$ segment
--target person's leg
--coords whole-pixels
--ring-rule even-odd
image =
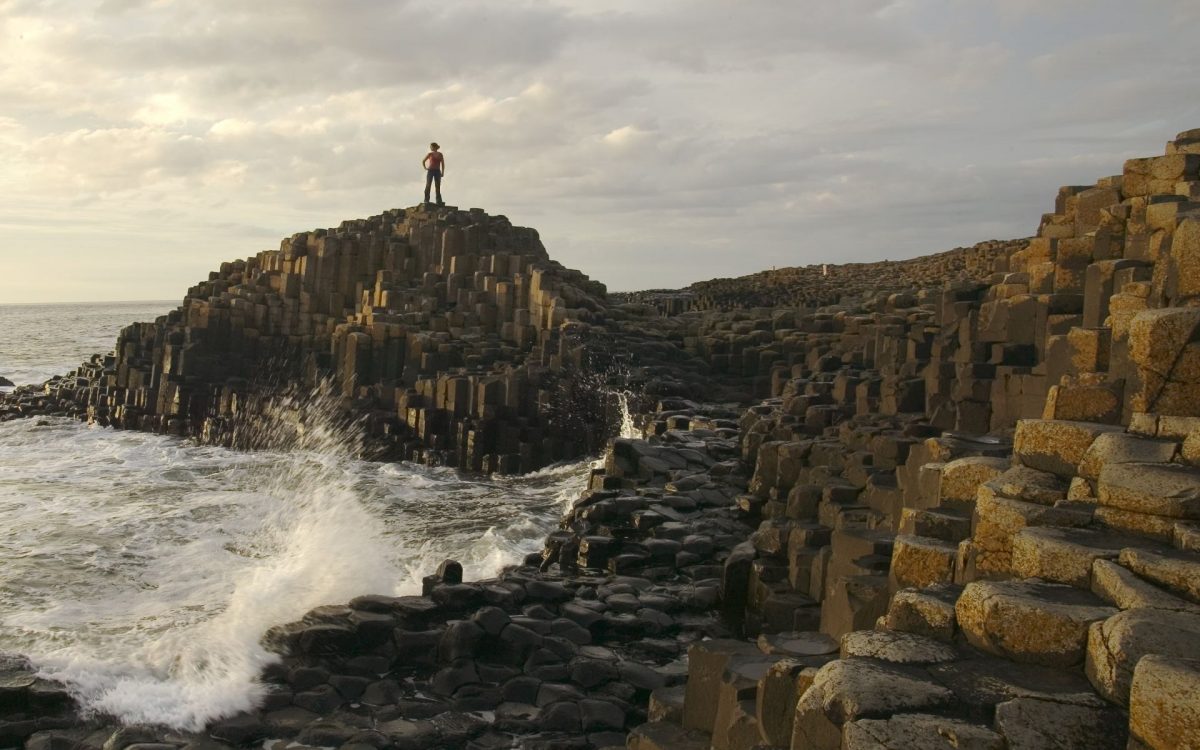
[[[432,171],[435,188],[436,198],[438,205],[443,203],[440,186],[441,184],[441,175],[440,171]]]
[[[431,185],[433,181],[435,172],[432,170],[427,170],[427,176],[424,193],[424,202],[427,203],[430,201],[430,193]]]

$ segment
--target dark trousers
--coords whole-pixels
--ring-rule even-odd
[[[438,204],[443,203],[440,188],[442,174],[440,170],[434,169],[428,169],[424,195],[424,200],[428,203],[430,199],[430,189],[431,185],[435,185],[436,197]]]

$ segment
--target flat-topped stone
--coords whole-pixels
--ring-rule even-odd
[[[921,670],[856,657],[832,662],[821,669],[813,683],[797,703],[791,744],[793,748],[840,748],[843,724],[863,718],[885,718],[900,713],[918,712],[941,709],[951,705],[955,697],[951,691],[933,681]]]
[[[1091,593],[1070,586],[1034,580],[1027,581],[976,581],[966,586],[956,605],[957,622],[970,644],[990,653],[1021,662],[1059,666],[1070,666],[1082,660],[1086,648],[1088,625],[1117,613],[1115,609],[1106,605]]]
[[[1080,705],[1030,697],[1021,697],[999,704],[996,708],[994,728],[1004,736],[1007,750],[1044,750],[1051,747],[1057,750],[1125,750],[1128,733],[1125,719],[1121,712],[1108,706]]]
[[[1014,457],[1016,461],[1027,467],[1052,473],[1060,477],[1069,478],[1074,475],[1081,460],[1094,441],[1103,433],[1124,432],[1122,427],[1095,423],[1054,420],[1040,420],[1024,419],[1018,421],[1014,441]]]
[[[1097,559],[1114,559],[1130,544],[1150,544],[1145,540],[1114,532],[1081,528],[1041,527],[1027,527],[1017,532],[1013,539],[1012,572],[1019,577],[1036,578],[1083,588],[1089,588],[1093,561]]]
[[[763,634],[758,637],[757,644],[763,654],[785,657],[799,657],[818,656],[835,653],[839,650],[838,641],[827,634],[815,631],[807,632],[789,632],[770,634]]]
[[[1040,526],[1080,527],[1089,525],[1093,518],[1090,506],[1083,504],[1067,504],[1050,506],[1004,497],[987,490],[990,484],[981,489],[976,509],[977,519],[972,540],[976,556],[975,562],[976,568],[982,575],[1007,575],[1011,570],[1013,539],[1022,528]]]
[[[893,630],[912,633],[944,642],[951,642],[956,629],[955,603],[962,588],[953,585],[944,584],[918,589],[902,589],[892,597],[887,614],[882,620],[883,627]]]
[[[1010,462],[1006,459],[981,456],[970,456],[953,460],[944,464],[941,469],[939,485],[939,503],[970,502],[974,500],[977,488],[981,484],[992,479],[1001,474],[1009,468]]]
[[[1080,476],[1093,481],[1098,480],[1104,467],[1113,464],[1144,463],[1166,463],[1171,461],[1179,451],[1178,441],[1152,439],[1129,433],[1106,433],[1098,436],[1085,453],[1079,465],[1078,472]]]
[[[1163,586],[1194,603],[1200,603],[1200,554],[1185,551],[1126,548],[1120,552],[1119,563],[1143,578]]]
[[[840,650],[841,658],[858,657],[868,657],[898,664],[930,664],[954,660],[959,657],[954,648],[946,644],[920,635],[892,630],[865,630],[851,632],[842,636]]]
[[[1016,464],[989,482],[987,487],[1001,496],[1044,505],[1052,505],[1057,502],[1066,499],[1068,487],[1065,481],[1055,474]]]
[[[910,587],[919,588],[940,583],[951,583],[954,579],[955,563],[957,555],[957,544],[931,538],[901,534],[895,538],[889,574],[890,581],[895,589]]]
[[[1098,501],[1103,505],[1138,513],[1180,519],[1200,519],[1200,469],[1173,464],[1161,464],[1127,463],[1106,466],[1101,471],[1098,483]]]
[[[1192,604],[1159,588],[1144,580],[1127,568],[1115,562],[1104,559],[1097,559],[1092,564],[1091,590],[1103,600],[1123,610],[1145,607],[1163,609],[1200,612],[1200,606]]]

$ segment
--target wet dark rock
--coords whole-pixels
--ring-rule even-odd
[[[542,684],[542,680],[528,676],[520,676],[507,681],[502,687],[502,695],[505,701],[520,704],[535,704]]]
[[[586,699],[579,702],[580,715],[583,731],[588,732],[622,729],[625,725],[626,717],[625,712],[612,702],[592,699]]]
[[[572,732],[579,732],[581,728],[581,713],[579,704],[565,701],[551,704],[543,708],[538,722],[543,730],[549,731]]]
[[[212,738],[234,745],[243,745],[267,737],[270,731],[260,716],[246,713],[218,721],[209,726],[208,733]]]
[[[493,606],[481,608],[472,615],[471,620],[479,626],[486,635],[493,636],[498,636],[503,629],[511,620],[510,616],[502,609],[498,607]]]
[[[319,719],[319,713],[297,706],[293,706],[266,713],[263,718],[264,725],[273,736],[292,737],[298,734],[308,725]]]
[[[309,626],[295,634],[294,641],[299,651],[307,654],[320,655],[334,655],[352,653],[357,653],[359,649],[359,641],[356,632],[351,628],[340,625],[327,624]]]
[[[466,612],[474,609],[484,603],[484,594],[480,587],[470,584],[438,584],[433,586],[429,595],[436,604],[448,610],[456,612]]]
[[[653,669],[645,665],[628,661],[623,661],[618,663],[618,671],[622,681],[635,688],[648,691],[661,687],[665,684],[665,679]]]
[[[389,656],[367,654],[346,659],[341,666],[341,671],[346,674],[360,677],[375,678],[382,676],[390,670],[393,658]]]
[[[413,721],[406,719],[393,719],[379,724],[375,729],[382,734],[399,750],[425,750],[435,742],[439,734],[438,727],[430,721],[421,720]]]
[[[385,679],[370,683],[364,690],[360,700],[365,704],[377,706],[387,705],[395,703],[403,693],[400,685],[397,681],[390,679]]]
[[[330,677],[329,671],[321,667],[313,666],[300,666],[291,670],[288,674],[288,683],[294,691],[305,691],[328,682]]]
[[[437,694],[447,696],[454,695],[462,686],[480,683],[480,678],[474,662],[468,659],[462,659],[457,661],[452,665],[439,670],[433,677],[430,685]]]
[[[583,657],[575,659],[570,665],[570,681],[588,689],[596,687],[612,680],[619,679],[620,675],[617,666],[611,662]]]
[[[100,750],[107,737],[101,736],[89,729],[69,729],[65,730],[44,730],[36,732],[28,737],[24,743],[25,750]]]
[[[346,700],[355,700],[361,697],[368,686],[372,681],[370,678],[350,675],[332,675],[329,680],[329,684]]]
[[[433,725],[445,744],[449,746],[462,745],[472,738],[486,731],[489,725],[485,720],[473,714],[457,711],[450,711],[438,715],[431,720]]]
[[[484,629],[474,621],[468,620],[455,620],[447,623],[446,629],[443,633],[438,646],[438,653],[441,661],[453,661],[475,656],[486,634]]]
[[[362,730],[360,729],[347,740],[345,744],[340,747],[339,750],[346,750],[349,748],[373,748],[376,750],[384,750],[389,747],[392,741],[384,733],[374,730]]]
[[[296,737],[296,742],[315,747],[336,747],[345,743],[359,732],[357,728],[334,721],[320,720],[309,724],[302,729]]]
[[[390,640],[396,624],[396,618],[390,614],[374,613],[362,611],[354,611],[350,617],[350,622],[355,631],[359,642],[364,650],[369,650],[386,643]]]
[[[397,661],[400,668],[433,667],[436,663],[438,644],[442,635],[442,630],[415,631],[397,630],[394,634],[394,642],[397,648]]]
[[[572,599],[571,593],[559,582],[534,580],[526,583],[525,588],[528,598],[533,600],[546,602],[559,603]]]
[[[319,714],[323,714],[332,711],[345,701],[335,688],[327,684],[322,684],[305,691],[297,692],[293,698],[293,705]]]
[[[102,746],[102,750],[123,750],[132,745],[143,743],[154,743],[159,740],[160,734],[155,728],[141,726],[129,726],[118,729],[109,736]]]

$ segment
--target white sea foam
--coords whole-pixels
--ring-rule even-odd
[[[484,480],[447,470],[357,461],[333,445],[311,445],[294,452],[237,452],[201,447],[158,436],[93,429],[61,420],[42,427],[25,420],[0,425],[0,520],[9,531],[0,544],[0,649],[29,654],[45,675],[66,682],[85,707],[133,721],[193,729],[253,705],[262,691],[254,678],[272,657],[258,642],[269,626],[294,620],[316,605],[343,602],[361,593],[412,593],[443,558],[458,558],[472,577],[489,576],[535,549],[560,515],[562,498],[578,493],[586,479],[587,463],[557,466],[523,477]]]

